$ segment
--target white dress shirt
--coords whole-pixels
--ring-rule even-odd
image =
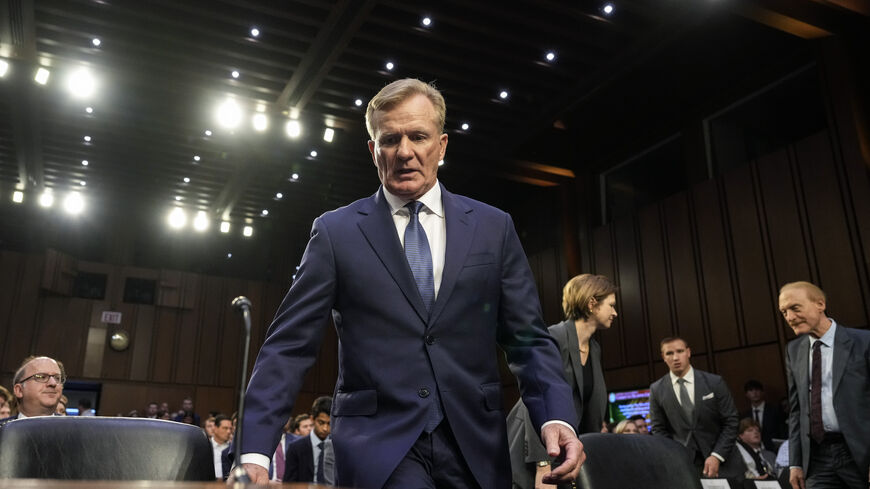
[[[686,381],[685,384],[690,400],[691,398],[694,406],[694,401],[695,397],[694,393],[695,389],[694,372],[693,367],[689,366],[689,368],[682,378]],[[679,403],[682,405],[682,401],[680,393],[680,385],[678,381],[681,377],[676,376],[673,372],[669,372],[670,378],[674,392]]]
[[[229,447],[229,443],[218,444],[214,439],[215,438],[210,438],[209,440],[212,446],[213,452],[213,461],[216,479],[223,479],[223,468],[221,459],[221,455],[224,450]]]

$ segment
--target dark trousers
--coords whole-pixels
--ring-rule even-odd
[[[418,439],[391,475],[384,486],[384,489],[481,489],[470,470],[463,457],[457,442],[445,418],[432,433],[422,433]]]
[[[826,435],[826,439],[821,443],[811,442],[809,467],[806,476],[806,489],[868,489],[868,476],[866,472],[862,474],[854,460],[842,436],[832,436]]]

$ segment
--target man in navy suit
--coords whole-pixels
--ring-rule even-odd
[[[311,416],[314,421],[313,428],[308,436],[298,438],[289,444],[285,456],[285,468],[283,478],[283,482],[306,482],[325,483],[323,458],[325,454],[324,445],[330,434],[331,426],[330,414],[332,405],[332,398],[324,396],[315,400],[312,406]]]
[[[848,328],[826,316],[826,296],[820,288],[810,282],[793,282],[782,286],[779,297],[779,309],[787,323],[798,337],[787,344],[786,364],[790,406],[789,431],[789,451],[790,483],[794,489],[851,488],[867,489],[870,472],[870,429],[865,420],[870,411],[870,331]]]
[[[382,185],[374,195],[318,217],[295,280],[276,315],[258,357],[247,392],[242,461],[254,482],[266,483],[268,461],[278,441],[280,427],[290,411],[306,370],[314,363],[330,313],[339,337],[339,371],[333,403],[333,442],[338,485],[365,488],[446,487],[492,489],[510,488],[510,466],[496,345],[504,351],[525,402],[551,456],[562,456],[565,460],[546,477],[548,484],[573,480],[585,455],[571,426],[576,424],[571,390],[562,378],[560,355],[541,318],[537,290],[510,216],[488,205],[448,192],[437,180],[438,165],[446,153],[448,136],[444,131],[446,108],[440,92],[419,80],[405,79],[388,84],[369,103],[365,118],[371,139],[367,144]]]

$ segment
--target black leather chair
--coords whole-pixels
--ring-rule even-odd
[[[687,456],[685,448],[677,442],[662,436],[607,434],[595,433],[582,435],[578,438],[583,442],[587,458],[577,479],[577,487],[587,489],[702,489],[698,472]]]
[[[27,478],[93,480],[162,480],[215,481],[211,444],[201,428],[169,421],[139,418],[93,417],[34,417],[7,422],[0,430],[0,478]]]

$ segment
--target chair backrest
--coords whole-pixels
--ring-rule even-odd
[[[700,474],[688,458],[686,449],[678,443],[664,436],[592,433],[579,436],[588,457],[580,471],[577,481],[577,486],[584,489],[701,489]]]
[[[215,477],[211,444],[201,428],[176,422],[143,418],[92,417],[58,417],[25,418],[9,422],[0,428],[0,478],[33,478],[89,480],[179,480],[213,481]]]

